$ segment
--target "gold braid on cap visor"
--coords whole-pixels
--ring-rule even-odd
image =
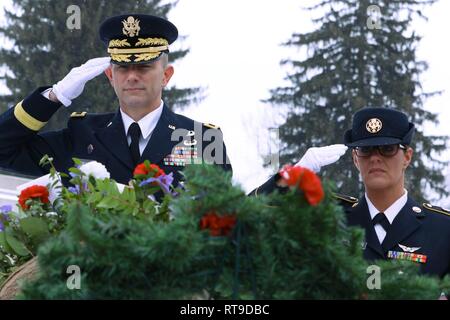
[[[169,44],[167,40],[162,38],[139,38],[137,42],[135,43],[134,48],[130,48],[131,46],[127,39],[112,39],[109,43],[109,47],[107,51],[111,56],[112,60],[118,62],[132,62],[131,58],[134,54],[135,57],[133,61],[135,62],[146,61],[154,59],[160,56],[161,52],[168,50]],[[139,48],[135,48],[141,46],[149,46],[151,47]]]

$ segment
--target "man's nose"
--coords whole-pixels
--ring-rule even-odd
[[[138,78],[138,73],[136,69],[132,68],[131,68],[127,70],[127,81],[136,81]]]

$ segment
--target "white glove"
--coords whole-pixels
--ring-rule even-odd
[[[295,166],[300,166],[305,167],[317,173],[320,171],[321,167],[338,161],[341,156],[345,153],[348,147],[342,144],[335,144],[330,146],[320,147],[315,147],[309,148],[301,159]]]
[[[52,90],[55,95],[62,104],[67,107],[72,103],[72,100],[79,96],[82,92],[87,81],[92,79],[100,74],[110,66],[110,57],[104,57],[100,58],[94,58],[89,60],[81,66],[74,68],[61,80],[53,86]]]

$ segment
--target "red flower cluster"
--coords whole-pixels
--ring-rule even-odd
[[[223,216],[219,215],[214,211],[206,214],[201,218],[200,223],[200,229],[209,229],[210,235],[213,236],[228,236],[236,223],[236,216],[233,214],[221,215]]]
[[[29,199],[38,199],[43,203],[49,203],[49,193],[48,189],[44,186],[36,185],[34,185],[29,187],[22,190],[19,196],[19,200],[18,200],[21,207],[25,210],[29,209],[29,205],[26,205],[26,201]]]
[[[282,182],[290,187],[296,187],[303,191],[306,199],[310,205],[316,205],[321,202],[324,197],[324,192],[319,177],[312,171],[304,167],[287,165],[282,168],[279,173],[281,177]]]
[[[133,174],[134,176],[139,175],[146,175],[151,173],[155,173],[154,174],[152,177],[156,178],[162,175],[165,175],[165,173],[158,165],[154,164],[149,164],[148,167],[145,163],[141,163],[135,167]]]

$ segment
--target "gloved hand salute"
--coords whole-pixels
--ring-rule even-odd
[[[94,58],[89,60],[81,66],[73,68],[65,77],[53,86],[52,91],[55,96],[63,105],[67,107],[71,105],[73,99],[79,96],[83,91],[85,84],[90,80],[104,72],[110,65],[110,57],[103,57],[99,58]]]
[[[308,149],[296,166],[300,166],[305,167],[317,173],[323,166],[331,164],[339,160],[341,156],[345,153],[348,147],[342,144],[336,144],[323,147],[312,147]]]

